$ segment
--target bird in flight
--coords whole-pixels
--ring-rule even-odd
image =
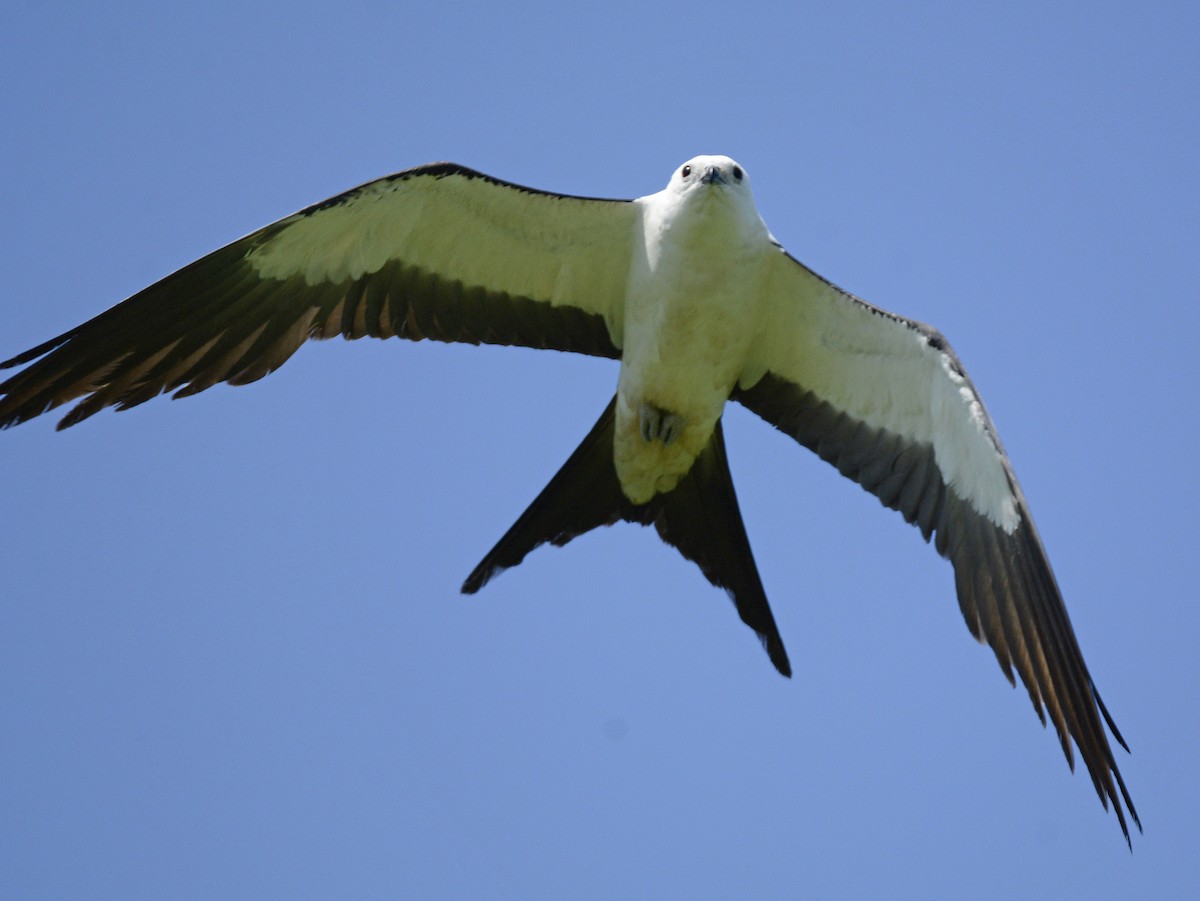
[[[743,526],[727,461],[721,419],[727,401],[738,402],[827,461],[917,527],[953,565],[960,609],[973,636],[990,645],[1010,684],[1018,674],[1043,725],[1049,715],[1072,770],[1074,741],[1106,810],[1110,801],[1128,844],[1126,813],[1141,827],[1104,728],[1128,751],[1088,672],[1028,505],[977,391],[948,343],[936,329],[870,305],[817,275],[784,251],[759,216],[745,171],[727,156],[699,156],[676,168],[664,190],[630,201],[571,196],[519,186],[449,162],[418,167],[364,184],[275,222],[194,262],[84,323],[1,364],[0,368],[23,367],[0,385],[0,428],[14,426],[70,401],[79,401],[58,424],[68,428],[106,407],[129,408],[165,392],[187,397],[221,382],[243,385],[275,371],[309,338],[399,338],[525,346],[588,354],[620,361],[616,393],[582,444],[462,585],[470,594],[544,542],[561,545],[594,528],[622,520],[648,525],[729,595],[781,674],[792,673]]]

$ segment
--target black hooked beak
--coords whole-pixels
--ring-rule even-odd
[[[711,165],[706,167],[700,178],[700,182],[704,184],[726,184],[728,183],[720,167],[715,165]]]

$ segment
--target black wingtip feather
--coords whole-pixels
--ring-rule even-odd
[[[62,345],[74,334],[73,330],[26,351],[12,358],[0,363],[0,369],[6,369],[25,364],[45,355]]]

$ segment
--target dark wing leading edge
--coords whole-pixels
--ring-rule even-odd
[[[1128,843],[1129,833],[1122,802],[1140,830],[1140,823],[1116,764],[1104,727],[1128,750],[1098,694],[1080,652],[1051,567],[1010,464],[975,388],[942,335],[927,326],[887,313],[841,291],[781,251],[771,280],[770,313],[757,362],[764,375],[732,397],[833,465],[913,523],[953,565],[960,608],[972,635],[990,645],[1010,683],[1016,668],[1044,725],[1047,710],[1073,770],[1072,738],[1077,745],[1105,808],[1110,800]]]
[[[222,381],[243,385],[274,371],[308,338],[368,336],[519,345],[618,357],[610,325],[621,321],[634,210],[629,202],[563,196],[506,183],[453,164],[444,163],[415,168],[366,184],[282,219],[194,262],[80,326],[1,364],[0,369],[29,364],[0,385],[0,428],[18,424],[69,401],[83,398],[58,425],[63,429],[108,406],[126,409],[166,391],[189,396]]]

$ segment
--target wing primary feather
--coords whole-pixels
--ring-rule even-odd
[[[37,359],[54,350],[70,339],[78,329],[74,329],[54,338],[0,363],[0,369],[7,369],[25,364]]]
[[[1049,631],[1049,624],[1038,600],[1040,596],[1039,579],[1033,563],[1026,554],[1019,553],[1017,557],[1018,572],[1023,586],[1023,600],[1022,607],[1029,615],[1036,639],[1051,677],[1042,694],[1050,719],[1054,726],[1070,769],[1074,771],[1074,754],[1071,742],[1072,734],[1070,725],[1071,711],[1068,698],[1064,697],[1069,678],[1064,669],[1060,648]]]
[[[1026,604],[1022,603],[1022,597],[1028,596],[1024,575],[1019,561],[1006,567],[1005,588],[1002,609],[1010,638],[1009,645],[1017,649],[1015,662],[1036,713],[1044,728],[1046,722],[1044,703],[1053,683]]]
[[[1130,749],[1109,713],[1101,697],[1093,684],[1092,691],[1098,706],[1105,720],[1110,731],[1126,752],[1130,752]]]

